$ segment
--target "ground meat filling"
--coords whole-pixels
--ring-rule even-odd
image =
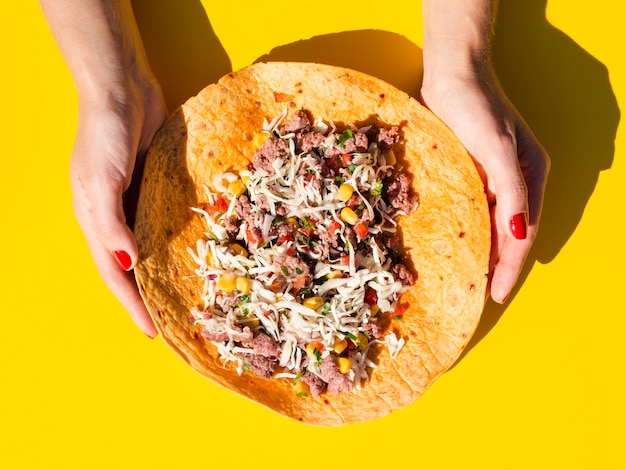
[[[253,154],[244,190],[231,194],[231,205],[222,203],[216,212],[208,202],[204,214],[220,227],[207,236],[204,251],[198,249],[197,262],[204,267],[206,306],[193,315],[202,326],[204,338],[217,344],[223,358],[238,361],[240,368],[268,380],[279,374],[290,374],[307,387],[308,394],[317,397],[326,392],[335,395],[352,390],[367,377],[367,343],[381,341],[386,332],[380,317],[391,318],[403,290],[396,285],[410,286],[415,277],[403,262],[395,225],[390,219],[397,214],[410,214],[416,204],[408,177],[386,161],[386,153],[394,150],[401,138],[400,127],[374,125],[341,129],[313,120],[307,110],[297,110],[285,122],[266,132],[270,135]],[[343,283],[360,271],[372,275],[362,283],[388,279],[389,292],[376,306],[377,318],[372,300],[364,297],[365,293],[347,294]],[[325,347],[319,342],[326,337],[318,331],[307,332],[310,311],[321,325],[335,317],[343,315],[340,326],[332,326],[339,336]],[[288,325],[305,332],[296,339],[281,339]],[[261,191],[254,190],[264,178],[277,178]],[[295,174],[298,179],[283,188],[277,182]],[[238,270],[237,280],[225,281],[227,269]],[[290,200],[283,195],[297,188],[296,198]],[[348,196],[340,195],[344,185],[350,186]],[[349,296],[348,304],[341,303],[340,297]],[[344,215],[343,208],[351,210],[350,217]],[[335,350],[336,342],[346,344]],[[243,268],[254,274],[241,274]],[[291,161],[299,162],[286,170]],[[264,301],[268,294],[274,301]]]

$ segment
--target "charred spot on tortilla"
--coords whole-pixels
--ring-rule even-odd
[[[207,87],[173,113],[154,139],[147,156],[137,214],[136,233],[140,255],[136,275],[142,297],[164,342],[183,360],[208,379],[285,416],[311,424],[334,425],[371,420],[412,403],[457,360],[475,330],[482,311],[486,289],[490,243],[489,214],[481,179],[469,155],[448,128],[414,99],[376,78],[338,67],[298,63],[266,63],[246,67]],[[356,287],[344,283],[365,258],[378,256],[375,230],[383,215],[372,216],[366,227],[355,228],[372,205],[372,193],[398,212],[409,212],[393,220],[398,232],[383,242],[399,246],[381,254],[391,275],[373,287],[369,279],[355,297]],[[395,177],[363,178],[366,190],[358,177],[372,171],[344,148],[355,143],[359,129],[368,125],[398,134],[393,150]],[[369,309],[368,328],[336,328],[341,349],[313,320],[324,323],[345,309],[336,297],[362,300],[361,312]],[[308,154],[300,147],[321,138],[297,136],[297,129],[283,127],[302,112],[313,128],[317,119],[336,126],[328,155],[313,144]],[[285,326],[302,330],[307,341],[291,335],[287,346],[277,341]],[[260,124],[285,113],[264,141],[258,136]],[[386,298],[380,289],[396,282],[402,285],[400,297]],[[361,198],[342,200],[337,196],[344,184]],[[368,379],[362,378],[351,353],[360,355]],[[341,243],[320,243],[328,238],[332,222]],[[286,204],[288,191],[301,198],[301,205]],[[374,239],[366,254],[358,245],[367,237]],[[303,258],[294,257],[290,250],[308,250]],[[417,210],[408,210],[408,201],[419,202]],[[380,328],[375,333],[370,318],[378,319]],[[288,167],[294,176],[281,184]],[[371,315],[380,302],[386,311]],[[276,139],[254,157],[269,138]],[[213,290],[205,284],[209,281],[222,286]],[[282,156],[273,159],[269,149]],[[342,199],[351,190],[344,186]],[[214,341],[224,331],[223,341]]]

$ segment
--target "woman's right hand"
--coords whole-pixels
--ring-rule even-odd
[[[133,181],[133,172],[141,172],[141,161],[154,135],[166,117],[166,107],[160,88],[154,79],[138,80],[131,76],[124,85],[114,90],[102,90],[102,94],[96,98],[79,99],[79,112],[78,129],[72,155],[70,170],[74,212],[85,235],[92,255],[101,277],[131,315],[134,321],[145,334],[153,338],[157,333],[140,295],[131,271],[137,260],[137,245],[131,229],[126,223],[129,218],[134,219],[134,207],[124,206],[124,198]]]
[[[139,293],[131,270],[137,262],[137,244],[127,221],[133,220],[135,207],[123,203],[134,180],[139,181],[143,158],[154,135],[166,118],[167,110],[161,89],[150,69],[134,17],[130,0],[84,0],[80,2],[69,0],[39,0],[42,8],[61,51],[69,67],[78,91],[78,128],[70,168],[74,212],[82,229],[99,272],[106,284],[126,308],[135,322],[146,335],[154,337],[157,333]]]

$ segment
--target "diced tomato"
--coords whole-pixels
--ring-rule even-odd
[[[346,207],[353,209],[358,206],[361,202],[361,200],[358,194],[354,193],[348,200],[346,203]]]
[[[367,224],[360,222],[356,224],[354,228],[355,232],[360,239],[364,239],[368,232]]]
[[[324,346],[321,342],[313,340],[308,344],[312,347],[311,348],[317,349],[317,351],[321,353],[322,352],[324,351]]]
[[[377,294],[376,290],[370,287],[366,287],[364,299],[367,304],[371,306],[371,305],[375,305],[377,302]]]
[[[279,244],[283,244],[293,240],[293,238],[292,234],[284,234],[286,235],[281,235],[279,238]]]
[[[326,167],[330,169],[335,173],[338,173],[340,169],[348,167],[352,162],[352,158],[351,154],[341,154],[343,155],[338,155],[331,158],[326,162]]]
[[[329,225],[328,229],[329,233],[333,234],[338,230],[340,229],[341,225],[339,222],[334,219],[333,219]]]
[[[255,232],[255,231],[248,229],[246,231],[246,235],[248,242],[252,244],[256,244],[260,242],[262,239],[262,237],[258,237]]]
[[[280,292],[283,286],[283,282],[278,280],[275,280],[269,287],[270,290],[275,293]]]
[[[296,293],[300,291],[304,286],[306,282],[306,276],[302,275],[296,277],[292,282],[293,289]]]
[[[342,255],[341,258],[341,264],[345,265],[349,265],[350,263],[350,256],[348,255]]]
[[[308,228],[302,227],[298,229],[301,233],[307,237],[310,237],[314,230],[312,228]]]
[[[227,211],[229,204],[227,200],[221,196],[217,196],[214,204],[205,204],[204,209],[209,215],[213,215],[217,213],[223,213]]]
[[[407,309],[407,306],[402,304],[398,304],[394,310],[390,313],[390,317],[397,320],[401,319]]]

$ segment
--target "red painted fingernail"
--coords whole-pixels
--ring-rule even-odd
[[[519,213],[510,218],[510,223],[511,231],[516,239],[521,240],[525,239],[527,235],[527,226],[528,222],[526,213]]]
[[[128,271],[132,265],[132,261],[130,256],[127,252],[119,250],[113,253],[117,261],[120,266],[124,271]]]

